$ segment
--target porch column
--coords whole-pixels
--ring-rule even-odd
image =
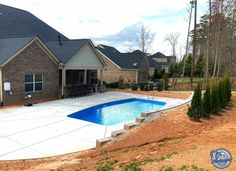
[[[65,85],[66,87],[66,70],[63,66],[62,71],[62,97],[65,95],[64,92],[65,94],[64,89]]]
[[[84,73],[84,77],[83,84],[86,84],[87,82],[87,70],[85,68]]]
[[[103,69],[101,69],[100,74],[101,74],[100,76],[101,86],[103,82]]]
[[[136,83],[138,83],[138,71],[136,71]]]
[[[2,73],[2,69],[0,69],[0,101],[1,105],[3,101],[3,86]]]

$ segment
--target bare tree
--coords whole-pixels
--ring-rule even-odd
[[[178,42],[179,34],[180,33],[169,33],[171,34],[167,34],[165,38],[165,41],[169,42],[172,47],[172,55],[175,56],[176,56],[176,46]]]
[[[143,24],[142,24],[138,33],[137,38],[138,45],[141,50],[143,53],[147,53],[148,51],[148,49],[149,51],[152,43],[153,43],[155,36],[156,35],[152,32],[151,31],[148,27]]]

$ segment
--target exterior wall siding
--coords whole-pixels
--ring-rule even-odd
[[[28,101],[25,97],[30,93],[25,93],[25,74],[39,73],[43,75],[43,91],[39,92],[35,92],[31,93],[32,95],[32,102],[36,102],[53,99],[58,98],[59,93],[59,76],[58,65],[52,61],[48,55],[44,52],[36,42],[34,42],[26,48],[5,66],[3,67],[2,72],[3,78],[3,82],[11,82],[11,90],[12,94],[9,92],[3,92],[3,101],[4,105],[24,104]]]
[[[135,70],[121,70],[105,57],[102,55],[101,55],[107,65],[103,72],[103,81],[105,81],[107,83],[117,82],[120,78],[121,77],[123,77],[124,81],[124,83],[131,83],[136,82],[137,75],[137,71]],[[99,72],[98,72],[99,74],[101,73]],[[100,78],[100,75],[99,76]]]

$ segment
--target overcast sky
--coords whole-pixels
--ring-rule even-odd
[[[184,53],[184,47],[186,43],[186,35],[188,23],[187,22],[188,16],[187,7],[190,0],[0,0],[1,4],[7,5],[26,10],[30,12],[66,36],[72,39],[85,38],[91,38],[95,44],[98,43],[104,43],[108,45],[116,47],[118,50],[126,52],[131,47],[136,50],[137,46],[137,33],[142,23],[150,28],[151,31],[155,33],[155,40],[152,45],[151,54],[159,51],[167,55],[171,55],[171,46],[166,42],[164,42],[164,35],[175,32],[180,33],[179,43],[176,49],[179,56],[181,52],[180,48],[182,48],[182,54]],[[207,8],[207,0],[198,0],[199,9],[198,14],[199,17],[205,13]]]

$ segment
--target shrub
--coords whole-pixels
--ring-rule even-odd
[[[145,90],[145,87],[146,83],[140,83],[140,90],[143,91]]]
[[[213,114],[217,114],[219,112],[220,108],[220,103],[218,91],[218,86],[216,83],[212,85],[211,96],[211,110],[212,108],[211,113]]]
[[[119,83],[118,82],[115,82],[107,84],[107,87],[110,88],[118,88],[119,87]]]
[[[230,79],[227,75],[225,78],[225,84],[227,92],[227,102],[230,102],[232,94],[231,93],[231,84]]]
[[[204,114],[203,116],[207,118],[208,118],[210,117],[211,109],[212,111],[211,106],[211,90],[209,85],[207,85],[206,88],[206,90],[204,94],[203,100],[203,104]]]
[[[138,87],[139,86],[135,83],[133,84],[132,85],[131,90],[136,91],[137,91]]]
[[[198,83],[196,88],[195,89],[191,104],[191,107],[189,107],[187,114],[191,120],[196,120],[196,121],[200,120],[200,119],[203,115],[204,111],[203,113],[203,107],[202,103],[201,92],[200,83]]]
[[[223,78],[219,81],[218,86],[218,91],[220,106],[221,109],[226,107],[227,103],[227,95],[226,82],[224,81],[227,81]]]
[[[150,91],[150,85],[148,84],[146,84],[144,88],[145,91]]]
[[[169,81],[168,74],[164,73],[163,75],[164,85],[164,89],[167,90],[168,90],[169,86]]]
[[[156,83],[157,85],[157,91],[162,91],[163,87],[163,83],[162,82],[158,82]]]
[[[155,84],[151,83],[149,85],[149,90],[152,91],[154,90],[154,85]]]

